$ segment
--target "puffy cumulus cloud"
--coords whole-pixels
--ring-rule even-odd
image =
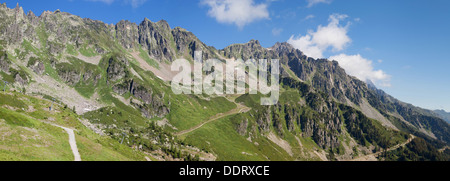
[[[335,52],[344,50],[346,47],[352,40],[347,34],[350,21],[344,26],[339,23],[349,17],[346,15],[338,14],[334,14],[329,17],[329,22],[327,26],[319,25],[316,31],[311,30],[304,36],[297,36],[292,35],[288,41],[291,45],[300,50],[308,56],[315,58],[324,58],[323,53],[328,50]],[[359,54],[355,55],[341,54],[329,57],[329,60],[334,60],[338,61],[340,66],[350,75],[354,76],[363,81],[369,82],[370,81],[382,87],[390,87],[390,76],[381,70],[374,70],[373,63],[372,61],[364,58]],[[380,64],[382,61],[378,61]]]
[[[371,81],[377,85],[384,87],[390,87],[390,75],[386,74],[383,70],[374,70],[372,63],[372,61],[367,59],[363,58],[360,54],[354,55],[339,54],[334,56],[329,57],[329,60],[334,60],[338,61],[340,66],[345,69],[346,73],[350,75],[354,76],[363,81]]]
[[[269,19],[268,4],[263,3],[257,4],[252,0],[203,0],[201,4],[205,4],[210,7],[209,12],[208,10],[208,15],[214,18],[219,22],[222,23],[234,24],[241,29],[246,25],[252,22],[263,19]]]
[[[322,50],[316,45],[312,42],[312,36],[310,35],[306,35],[297,38],[293,36],[292,35],[288,41],[288,43],[289,43],[294,47],[300,50],[308,56],[315,58],[322,58],[323,56],[323,50]]]
[[[303,36],[297,36],[292,35],[288,41],[292,45],[296,48],[304,52],[308,56],[315,58],[323,58],[323,52],[331,47],[333,51],[340,51],[344,49],[351,41],[350,37],[347,35],[349,23],[345,26],[341,26],[340,22],[348,17],[347,15],[337,14],[332,14],[329,18],[329,24],[326,26],[319,25],[316,31],[310,30],[307,35]]]
[[[329,4],[333,1],[331,0],[307,0],[308,5],[306,6],[309,8],[317,4],[322,3]]]

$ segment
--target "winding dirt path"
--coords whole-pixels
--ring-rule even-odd
[[[52,125],[53,126],[58,127],[63,129],[68,133],[69,137],[69,142],[72,152],[74,156],[74,161],[81,161],[81,159],[77,146],[74,131],[74,129],[69,128],[58,125],[50,122],[45,122],[47,121],[40,120],[41,122]],[[28,115],[22,113],[22,115],[23,115],[31,119],[36,119]]]
[[[366,155],[356,158],[355,158],[349,161],[374,161],[378,160],[375,158],[380,155],[385,151],[383,150],[378,152]],[[394,146],[387,149],[387,151],[390,151],[395,150],[399,148],[404,146],[412,141],[415,137],[415,136],[411,134],[411,138],[410,138],[405,142]]]
[[[237,102],[234,103],[238,106],[237,107],[225,113],[219,113],[209,118],[208,121],[202,123],[189,129],[181,131],[177,133],[174,134],[177,136],[178,136],[186,134],[196,130],[209,123],[219,119],[227,116],[236,114],[244,112],[247,112],[251,110],[251,108],[245,106],[239,103],[235,103]]]
[[[69,142],[72,152],[74,156],[74,161],[81,161],[81,158],[77,147],[76,142],[74,131],[73,129],[68,128],[61,126],[53,124],[50,125],[52,125],[63,129],[68,133],[69,137]]]

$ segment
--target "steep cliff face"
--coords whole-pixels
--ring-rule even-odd
[[[147,19],[146,19],[138,26],[139,34],[139,43],[149,51],[149,54],[159,60],[165,60],[170,61],[175,59],[175,52],[171,46],[172,41],[173,43],[173,38],[171,34],[171,29],[167,22],[163,20],[155,23]]]
[[[108,63],[107,69],[106,70],[107,74],[108,82],[113,82],[123,78],[125,78],[126,75],[129,75],[129,72],[127,68],[128,64],[128,60],[121,56],[115,56],[117,57],[113,57],[109,58]]]
[[[139,36],[138,31],[137,25],[136,24],[129,21],[123,20],[122,20],[115,25],[116,37],[119,42],[123,47],[127,49],[131,49],[135,48],[139,45],[137,42]]]
[[[10,60],[8,58],[8,54],[7,56],[6,52],[2,51],[0,53],[0,69],[4,72],[9,72]]]
[[[300,131],[302,137],[311,137],[319,147],[326,149],[330,148],[333,149],[339,147],[340,141],[337,139],[343,135],[343,122],[339,112],[338,105],[323,95],[316,93],[309,87],[305,84],[301,83],[289,78],[284,78],[282,81],[287,89],[296,89],[301,91],[299,95],[292,94],[290,98],[294,100],[299,98],[305,101],[305,103],[297,103],[289,101],[280,101],[277,105],[271,106],[263,106],[257,109],[258,111],[256,119],[260,132],[265,133],[271,132],[271,127],[283,138],[287,131],[297,135]]]
[[[217,50],[213,47],[210,47],[205,44],[198,39],[193,33],[179,27],[177,27],[172,30],[172,34],[176,45],[176,50],[178,53],[178,55],[188,59],[194,58],[194,52],[197,51],[202,51],[202,56],[203,60],[206,60],[212,58],[218,58],[217,54]]]
[[[168,105],[165,104],[164,99],[164,95],[158,95],[153,92],[151,88],[147,88],[140,83],[136,82],[132,79],[128,79],[121,83],[117,84],[112,87],[113,91],[121,95],[128,93],[132,95],[136,98],[139,99],[140,103],[131,102],[134,106],[138,108],[144,116],[148,118],[159,117],[163,117],[170,113],[170,109]]]

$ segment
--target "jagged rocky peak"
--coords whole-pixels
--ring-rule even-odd
[[[163,19],[157,22],[153,22],[147,18],[144,18],[144,22],[143,20],[140,25],[144,25],[148,27],[150,27],[161,30],[166,30],[170,31],[171,30],[170,26],[166,20],[163,20]]]
[[[167,21],[163,19],[159,21],[156,23],[165,29],[170,30],[171,30],[171,28]]]
[[[16,6],[14,9],[17,13],[23,13],[24,12],[22,7],[18,5],[20,4],[18,2]]]
[[[185,32],[189,32],[189,31],[181,27],[176,27],[172,30],[174,31]]]
[[[19,6],[19,3],[17,3],[16,7],[14,9],[15,14],[16,18],[16,20],[17,22],[22,20],[25,19],[26,15],[24,12],[23,8]]]
[[[279,52],[284,51],[290,52],[296,49],[290,44],[286,42],[281,42],[283,43],[278,42],[270,48],[271,50]]]
[[[246,44],[248,45],[252,47],[252,48],[256,46],[260,46],[259,47],[261,46],[259,41],[257,40],[251,39],[253,40],[251,40]]]
[[[32,17],[36,17],[36,16],[30,9],[27,14],[27,17],[30,17],[28,18]]]
[[[227,47],[220,51],[222,52],[225,57],[230,58],[241,58],[245,60],[250,59],[260,59],[265,58],[267,53],[266,49],[261,46],[259,41],[257,40],[253,40],[253,39],[248,42],[243,44],[234,44]]]
[[[170,44],[172,40],[171,35],[172,37],[171,29],[167,22],[164,19],[156,23],[151,22],[149,19],[145,18],[143,22],[138,26],[139,36],[139,43],[146,49],[147,49],[150,55],[158,60],[163,60],[172,61],[176,58],[175,54],[175,50],[172,49]]]
[[[127,20],[120,20],[115,26],[116,33],[116,37],[122,46],[127,49],[135,48],[137,43],[139,34],[138,33],[138,28],[136,24],[131,22]]]

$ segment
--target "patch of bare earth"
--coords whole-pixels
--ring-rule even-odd
[[[151,66],[143,59],[138,55],[141,53],[137,52],[132,52],[131,55],[137,60],[140,65],[141,68],[145,70],[153,72],[157,77],[165,81],[171,81],[173,77],[178,73],[176,72],[172,72],[171,69],[170,65],[163,63],[157,62],[159,67],[159,69]]]
[[[290,144],[286,141],[282,139],[277,136],[272,132],[270,132],[268,136],[266,137],[274,143],[281,147],[284,150],[291,156],[293,156],[292,148],[291,148]]]
[[[378,111],[369,104],[367,100],[363,100],[360,106],[361,108],[361,110],[367,117],[380,121],[383,126],[391,128],[395,130],[398,130],[398,128],[397,128],[388,120]]]
[[[106,135],[103,130],[98,127],[100,126],[90,123],[88,120],[84,119],[79,119],[80,122],[85,126],[92,130],[97,134],[102,135],[100,136],[104,136]]]
[[[99,54],[98,56],[88,57],[81,54],[80,54],[75,58],[77,58],[83,61],[91,64],[98,65],[102,57]]]
[[[75,107],[76,113],[81,114],[98,109],[105,106],[96,100],[98,96],[96,93],[89,99],[82,96],[73,88],[61,83],[56,81],[52,78],[46,75],[41,76],[34,74],[34,80],[36,81],[30,83],[26,88],[29,92],[45,94],[51,96],[68,105],[70,108]]]
[[[319,152],[315,150],[313,151],[315,155],[316,154],[322,161],[328,161],[328,159],[327,159],[325,151],[321,150],[323,151]]]
[[[157,121],[156,124],[161,127],[163,127],[167,126],[175,130],[178,130],[178,128],[174,127],[176,126],[171,125],[169,121],[165,118],[164,119]]]

